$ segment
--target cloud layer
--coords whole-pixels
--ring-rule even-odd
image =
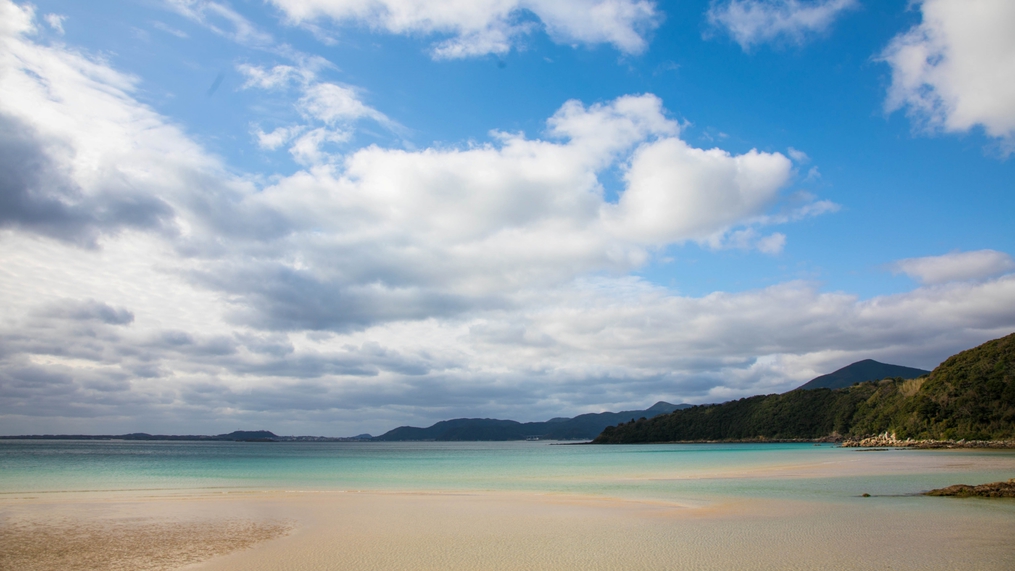
[[[261,178],[230,170],[179,127],[136,99],[140,81],[79,50],[35,42],[33,10],[0,0],[0,295],[0,432],[222,432],[251,425],[291,433],[353,434],[467,414],[533,420],[597,410],[635,408],[657,399],[703,403],[788,388],[856,359],[870,357],[928,367],[947,354],[1009,332],[1015,320],[1015,280],[1002,269],[1006,254],[983,252],[899,262],[899,269],[929,284],[906,293],[863,300],[807,281],[688,297],[631,275],[675,246],[752,249],[775,255],[792,239],[791,222],[835,210],[834,203],[794,195],[795,163],[779,152],[695,147],[657,96],[637,93],[602,102],[564,101],[538,134],[493,132],[488,141],[411,150],[371,146],[337,154],[313,137],[337,137],[363,120],[398,129],[393,120],[367,104],[356,87],[323,81],[308,66],[243,67],[248,89],[289,90],[304,123],[253,131],[264,148],[288,147],[305,165],[293,174]],[[615,200],[603,188],[606,172],[620,181]],[[202,18],[217,11],[194,2],[180,4]]]

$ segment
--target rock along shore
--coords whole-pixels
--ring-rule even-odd
[[[930,449],[951,448],[982,448],[1015,449],[1015,440],[919,440],[909,439],[899,440],[894,433],[890,434],[886,432],[879,435],[858,439],[851,439],[845,440],[841,443],[841,447],[869,448],[886,447]]]
[[[1011,479],[1006,482],[997,482],[973,486],[962,484],[955,485],[944,488],[932,490],[924,493],[924,495],[931,496],[974,497],[1005,498],[1015,498],[1015,479]]]

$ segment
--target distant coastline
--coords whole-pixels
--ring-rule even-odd
[[[888,448],[942,449],[965,448],[982,448],[1015,449],[1015,440],[963,440],[905,439],[900,441],[895,434],[882,433],[884,434],[864,438],[843,440],[841,447],[864,448]]]
[[[107,441],[183,441],[206,442],[357,442],[370,440],[371,436],[367,434],[351,437],[297,436],[280,436],[268,431],[235,431],[231,433],[216,435],[164,435],[141,433],[135,433],[116,435],[51,434],[37,435],[0,436],[0,440],[84,440]]]

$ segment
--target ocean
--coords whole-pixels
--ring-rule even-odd
[[[803,443],[741,444],[579,445],[548,442],[346,442],[326,443],[74,441],[0,441],[0,494],[141,491],[164,493],[231,490],[462,491],[517,491],[673,501],[705,502],[725,497],[790,498],[832,502],[851,500],[865,493],[877,496],[910,497],[920,492],[957,483],[982,483],[1015,477],[1015,451],[979,450],[861,450]]]

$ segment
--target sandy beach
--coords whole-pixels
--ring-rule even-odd
[[[625,570],[700,569],[1009,569],[1015,555],[1015,520],[1009,510],[993,510],[981,500],[955,500],[950,498],[865,498],[838,504],[805,501],[738,500],[699,506],[549,494],[479,492],[478,493],[258,492],[171,496],[60,494],[3,501],[0,533],[0,570]],[[981,501],[976,516],[934,509],[935,502]]]

